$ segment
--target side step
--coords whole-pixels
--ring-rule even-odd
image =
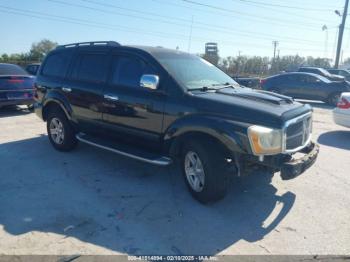
[[[138,160],[156,165],[166,166],[172,163],[171,158],[163,156],[137,148],[127,145],[121,143],[106,141],[97,137],[92,136],[82,133],[75,135],[78,140],[84,143],[104,149],[118,154]]]

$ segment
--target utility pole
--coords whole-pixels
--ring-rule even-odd
[[[349,0],[345,0],[345,4],[343,13],[342,18],[342,22],[339,27],[339,31],[337,47],[335,62],[334,68],[338,68],[339,64],[340,55],[341,51],[342,42],[343,38],[343,33],[344,31],[347,14]]]
[[[275,62],[276,54],[276,49],[279,43],[278,41],[274,41],[272,42],[274,47],[274,52],[273,59]]]
[[[190,52],[191,46],[192,37],[193,23],[194,18],[193,15],[192,15],[190,27],[190,31],[188,43],[188,52]]]

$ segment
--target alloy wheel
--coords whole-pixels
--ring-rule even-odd
[[[62,144],[64,140],[64,128],[62,122],[57,118],[52,118],[50,124],[49,128],[50,130],[50,135],[53,141],[57,144]]]
[[[201,161],[199,157],[195,152],[191,151],[188,151],[185,157],[185,164],[184,162],[185,168],[185,172],[187,180],[190,186],[193,190],[197,192],[201,192],[203,190],[205,181],[205,174],[203,166]]]

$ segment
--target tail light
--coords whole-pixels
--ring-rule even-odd
[[[12,84],[15,83],[22,83],[25,81],[21,78],[17,77],[9,77],[11,78],[7,80],[7,82]]]
[[[266,79],[260,79],[260,86],[264,85],[266,83]]]
[[[338,102],[337,107],[343,109],[349,109],[350,107],[350,103],[346,98],[342,97],[340,101]]]

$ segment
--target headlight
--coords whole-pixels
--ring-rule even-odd
[[[277,154],[282,152],[283,137],[282,130],[278,129],[273,129],[261,126],[252,126],[248,128],[248,135],[253,152],[256,155],[270,155]]]

